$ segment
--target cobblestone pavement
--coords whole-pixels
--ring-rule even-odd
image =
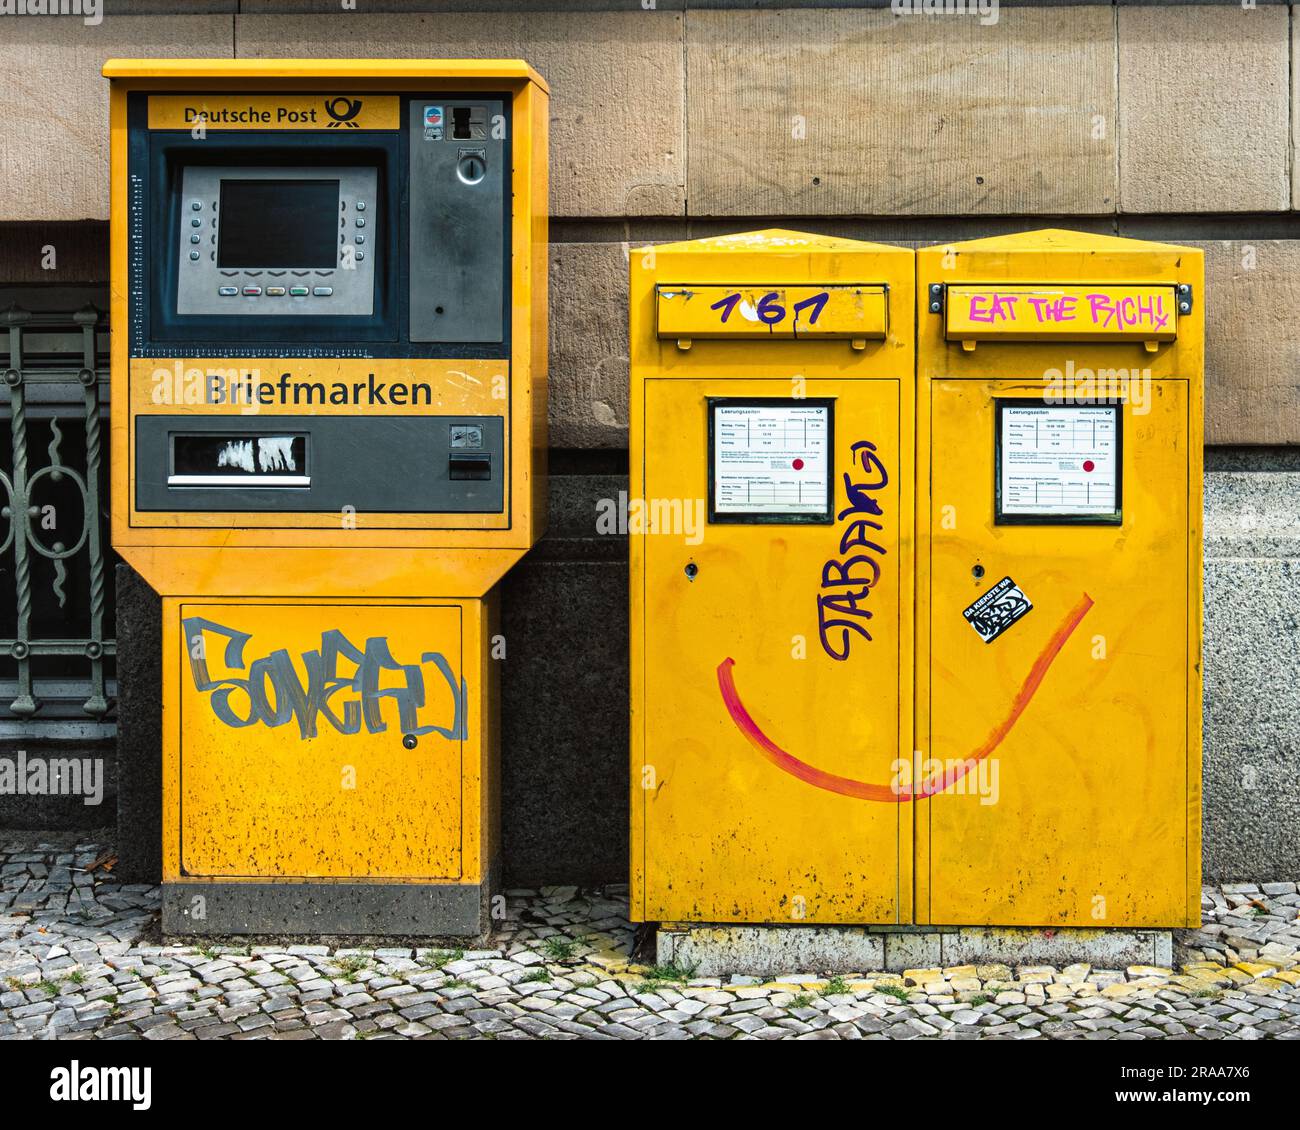
[[[975,966],[829,978],[793,973],[773,981],[689,979],[687,971],[634,964],[623,889],[583,892],[571,887],[509,892],[509,920],[493,935],[493,949],[474,951],[401,947],[331,949],[324,945],[176,946],[158,944],[158,890],[124,884],[85,869],[102,854],[98,845],[9,844],[0,849],[0,1038],[288,1039],[463,1038],[978,1039],[1300,1038],[1300,896],[1295,883],[1237,884],[1204,890],[1204,928],[1177,935],[1179,971],[1137,965],[1126,969]]]

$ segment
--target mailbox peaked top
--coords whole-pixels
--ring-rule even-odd
[[[906,249],[897,246],[776,228],[669,243],[656,246],[656,252],[703,253],[710,254],[723,253],[746,254],[762,253],[795,255],[813,253],[906,253]]]
[[[924,250],[933,254],[947,251],[988,253],[993,252],[1049,254],[1124,255],[1160,253],[1177,254],[1198,250],[1186,246],[1147,241],[1117,236],[1053,228],[932,245]]]

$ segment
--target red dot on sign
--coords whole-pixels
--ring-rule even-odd
[[[1091,460],[1085,460],[1083,464],[1083,470],[1086,472],[1092,472],[1095,468],[1095,463]]]
[[[804,466],[804,462],[801,458],[797,458],[793,460],[792,466],[796,470],[802,470]]]

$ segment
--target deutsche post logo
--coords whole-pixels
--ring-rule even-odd
[[[341,96],[330,100],[325,103],[325,109],[332,120],[327,124],[327,128],[358,128],[358,123],[354,120],[361,110],[362,104],[361,99],[349,99]]]

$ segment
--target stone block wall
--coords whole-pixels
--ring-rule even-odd
[[[737,0],[362,0],[349,12],[334,0],[110,0],[101,25],[49,18],[0,19],[0,286],[68,286],[106,282],[107,91],[98,69],[108,56],[524,56],[551,84],[551,416],[553,520],[550,534],[505,583],[504,782],[506,867],[511,881],[596,881],[625,875],[627,794],[626,544],[595,532],[595,503],[625,488],[627,435],[627,253],[642,244],[772,225],[917,245],[1052,225],[1195,244],[1207,252],[1206,556],[1206,875],[1216,878],[1294,878],[1300,859],[1300,815],[1293,782],[1300,768],[1300,587],[1300,181],[1296,161],[1299,30],[1287,3],[1003,3],[991,23],[972,15],[897,15],[886,2],[756,3]],[[151,839],[152,737],[149,594],[122,576],[123,760],[118,787],[135,791],[122,839]]]

